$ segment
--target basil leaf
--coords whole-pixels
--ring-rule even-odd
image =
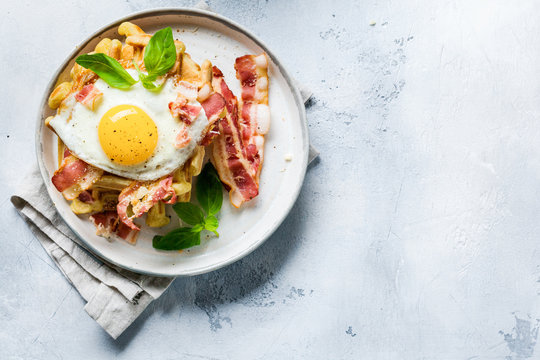
[[[217,214],[220,211],[223,199],[222,184],[213,165],[209,161],[205,166],[198,178],[196,189],[196,194],[198,201],[201,206],[209,216]]]
[[[139,79],[145,88],[149,90],[154,90],[159,88],[152,82],[156,80],[157,76],[150,76],[143,73],[140,69],[139,65],[133,59],[132,62],[138,74]]]
[[[94,72],[108,84],[112,87],[123,89],[127,89],[137,82],[120,64],[117,60],[102,53],[98,53],[94,54],[87,54],[81,55],[76,59],[76,63]]]
[[[140,77],[141,82],[146,89],[151,90],[156,90],[159,88],[161,88],[161,86],[159,87],[153,83],[152,77],[142,74]]]
[[[150,39],[145,49],[144,62],[147,71],[149,75],[161,76],[168,72],[168,70],[176,63],[176,49],[171,28],[167,27],[155,33]]]
[[[132,60],[132,63],[137,72],[139,76],[139,80],[141,80],[141,76],[142,77],[146,76],[141,70],[139,66],[135,60]]]
[[[206,218],[204,222],[204,228],[209,231],[212,231],[215,235],[219,237],[219,233],[216,231],[219,225],[219,222],[217,218],[213,215],[211,215]]]
[[[155,85],[154,81],[157,79],[157,75],[148,75],[143,73],[140,69],[140,68],[136,62],[132,60],[134,66],[138,73],[139,79],[145,88],[152,91],[156,91],[161,89],[164,84],[164,82],[162,82],[160,86]]]
[[[192,228],[183,227],[171,231],[164,236],[160,236],[156,235],[153,239],[152,244],[154,248],[162,250],[179,250],[189,248],[200,244],[200,231],[196,231]]]
[[[204,214],[201,209],[197,206],[191,203],[185,202],[179,202],[173,205],[173,210],[177,213],[178,217],[186,223],[190,225],[197,225],[203,223],[204,219]]]
[[[200,231],[204,230],[204,228],[203,224],[198,224],[196,225],[191,229],[196,232],[202,232]]]

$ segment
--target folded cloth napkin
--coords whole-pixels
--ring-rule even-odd
[[[85,309],[89,315],[93,318],[115,339],[134,321],[150,302],[162,294],[175,278],[153,277],[134,273],[103,262],[87,252],[80,240],[63,221],[56,211],[54,205],[48,196],[39,171],[36,167],[31,175],[25,189],[19,194],[11,197],[11,202],[25,220],[44,248],[68,280],[78,291],[87,302]]]
[[[37,166],[32,174],[28,177],[29,181],[19,193],[11,197],[11,201],[17,210],[25,220],[46,251],[67,279],[78,291],[87,302],[84,309],[109,335],[115,339],[133,322],[152,301],[160,296],[175,279],[171,277],[154,277],[131,272],[100,260],[88,252],[84,245],[64,222],[56,211],[54,205],[48,195]],[[319,155],[315,149],[310,148],[310,161]],[[302,94],[306,102],[312,94],[303,90]]]

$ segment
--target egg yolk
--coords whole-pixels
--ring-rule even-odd
[[[132,165],[140,163],[149,158],[153,153],[158,140],[158,133],[157,128],[154,122],[143,110],[136,106],[132,105],[118,105],[108,110],[101,119],[98,127],[99,139],[101,146],[105,153],[112,162],[124,165]]]

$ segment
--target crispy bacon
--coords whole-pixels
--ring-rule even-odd
[[[177,99],[174,101],[169,103],[169,109],[173,117],[177,117],[186,124],[189,125],[195,120],[200,113],[202,109],[201,105],[195,101],[197,98],[198,90],[197,86],[185,81],[180,81],[175,85],[178,92]]]
[[[222,95],[216,92],[212,94],[205,100],[201,104],[210,123],[214,123],[220,118],[226,106],[226,102]]]
[[[78,195],[78,199],[83,202],[86,203],[90,204],[94,202],[94,200],[90,191],[86,190],[84,191],[83,191]]]
[[[133,182],[131,185],[123,189],[119,196],[119,201],[117,205],[117,212],[122,222],[131,228],[137,230],[141,230],[133,222],[132,218],[136,217],[134,213],[131,217],[128,214],[128,207],[130,207],[136,190],[140,186],[138,182]]]
[[[216,137],[220,134],[219,127],[219,123],[217,122],[205,133],[203,138],[200,142],[200,145],[205,146],[207,146],[211,144],[215,137]]]
[[[175,140],[174,146],[179,149],[182,148],[186,146],[190,143],[191,139],[187,127],[183,126],[185,127],[180,128],[180,129]]]
[[[264,135],[268,132],[270,124],[270,112],[268,104],[268,87],[269,83],[267,71],[268,65],[268,60],[265,53],[258,55],[246,55],[236,59],[235,68],[242,87],[242,94],[239,104],[244,141],[246,148],[249,148],[247,156],[252,165],[252,169],[255,173],[255,180],[258,185],[259,178],[263,160],[264,150]]]
[[[53,184],[63,195],[68,200],[72,200],[78,197],[81,192],[88,189],[96,181],[102,176],[103,170],[99,169],[88,164],[72,155],[69,155],[63,159],[62,163],[59,169],[56,170],[51,180]]]
[[[177,117],[186,124],[189,125],[196,119],[200,112],[202,108],[197,102],[189,103],[188,99],[183,96],[184,95],[179,94],[177,98],[174,102],[169,102],[169,109],[173,117]]]
[[[202,108],[200,105],[196,104],[187,104],[183,110],[184,110],[189,117],[191,119],[195,119],[199,114]]]
[[[177,100],[169,103],[169,109],[172,116],[177,118],[182,121],[184,126],[182,126],[176,135],[174,146],[178,149],[185,148],[192,140],[189,134],[189,127],[199,115],[204,106],[204,105],[195,101],[198,95],[198,87],[195,85],[185,81],[180,81],[175,85],[178,92]]]
[[[225,117],[225,109],[226,103],[222,96],[218,93],[213,92],[209,84],[205,84],[199,92],[197,85],[184,81],[180,81],[175,85],[178,92],[177,100],[169,103],[169,109],[172,116],[180,119],[186,126],[190,126],[199,115],[203,108],[209,123],[203,131],[203,138],[198,142],[205,146],[210,144],[215,136],[219,135],[217,124],[221,118]],[[188,128],[184,127],[178,133],[175,142],[175,148],[182,148],[186,146],[190,143],[191,139],[188,132]]]
[[[61,192],[76,184],[79,179],[87,172],[88,168],[88,164],[81,160],[75,158],[72,156],[65,159],[62,163],[61,167],[56,171],[51,179],[57,190]]]
[[[90,220],[93,222],[96,227],[96,234],[104,237],[108,238],[114,233],[131,244],[135,244],[138,234],[138,230],[132,229],[127,226],[119,221],[119,217],[116,211],[105,211],[103,212],[97,213],[90,216]]]
[[[108,238],[116,231],[118,224],[118,215],[116,211],[103,211],[105,212],[96,213],[91,215],[90,219],[96,227],[96,235],[102,236]]]
[[[213,85],[214,89],[222,94],[227,103],[227,114],[225,118],[219,122],[219,129],[220,135],[215,139],[213,147],[213,161],[221,180],[229,190],[230,201],[235,207],[239,207],[242,203],[251,199],[258,195],[258,182],[255,176],[257,172],[253,170],[253,163],[249,161],[255,156],[248,143],[250,136],[244,136],[244,129],[238,116],[238,103],[237,99],[225,83],[222,72],[215,66],[213,69]]]
[[[206,116],[208,120],[208,124],[203,132],[204,136],[200,143],[205,146],[209,145],[216,136],[219,135],[218,127],[217,126],[221,119],[223,119],[226,114],[226,109],[227,103],[223,96],[218,92],[214,92],[201,103],[201,104],[204,109]]]
[[[178,117],[181,111],[183,106],[187,105],[188,101],[188,99],[180,95],[178,95],[176,100],[171,102],[170,102],[168,106],[172,116],[174,117]]]
[[[213,152],[213,160],[221,180],[229,190],[230,201],[236,207],[258,195],[259,178],[263,160],[264,142],[264,135],[269,131],[270,117],[268,102],[268,77],[267,73],[268,61],[265,54],[257,55],[246,55],[236,59],[235,68],[242,87],[241,97],[239,101],[230,90],[223,79],[223,74],[217,68],[213,67],[213,86],[215,90],[223,95],[227,102],[228,115],[219,124],[219,131],[221,135],[214,141]]]
[[[131,244],[135,244],[139,233],[139,230],[133,229],[124,224],[124,223],[120,222],[116,231],[116,233],[118,236],[126,241]]]
[[[145,181],[147,182],[134,181],[120,193],[117,208],[118,215],[121,221],[130,228],[134,230],[141,230],[134,224],[133,219],[141,216],[149,210],[156,203],[161,200],[167,204],[174,204],[176,201],[176,194],[172,186],[172,174],[156,181]],[[129,211],[133,215],[128,215]]]
[[[255,87],[257,80],[257,70],[253,55],[246,55],[236,59],[235,66],[237,73],[237,78],[240,80],[242,89],[242,98],[245,101],[253,100],[255,97]]]
[[[95,84],[88,84],[83,87],[75,96],[76,100],[91,110],[95,110],[94,109],[100,100],[103,95],[104,94],[93,85]]]

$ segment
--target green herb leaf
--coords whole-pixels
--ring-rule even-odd
[[[215,235],[219,237],[219,233],[217,231],[218,225],[219,227],[219,222],[217,218],[213,215],[209,216],[204,220],[204,228],[209,231],[212,231]]]
[[[117,60],[102,53],[98,53],[94,54],[87,54],[81,55],[76,59],[76,63],[94,72],[108,84],[112,87],[123,89],[127,89],[137,82],[120,64]]]
[[[132,62],[138,74],[140,82],[144,77],[145,79],[146,75],[141,70],[139,66],[135,60],[132,60]]]
[[[176,63],[176,49],[171,28],[167,27],[155,33],[150,39],[145,49],[144,62],[147,71],[149,75],[160,76],[168,72],[171,67]]]
[[[191,203],[185,202],[180,202],[173,205],[173,210],[177,213],[178,217],[186,223],[190,225],[196,225],[200,224],[204,222],[204,214],[201,209],[197,206]]]
[[[160,90],[164,84],[164,82],[160,85],[158,86],[153,83],[157,79],[157,75],[148,75],[144,73],[140,70],[140,68],[137,63],[133,60],[132,61],[134,66],[138,73],[139,79],[145,88],[152,91]]]
[[[192,229],[193,231],[200,232],[203,230],[204,230],[204,228],[203,224],[199,224],[195,225]]]
[[[201,206],[209,216],[217,214],[220,211],[223,199],[222,184],[213,165],[209,161],[205,166],[198,178],[196,189],[196,193],[198,201]]]
[[[144,74],[141,74],[140,77],[141,82],[146,89],[151,90],[156,90],[160,88],[162,87],[160,85],[158,88],[158,86],[154,84],[155,78],[153,77],[148,76]]]
[[[164,250],[179,250],[189,248],[200,244],[200,231],[196,231],[192,228],[183,227],[175,229],[163,236],[154,236],[152,243],[153,247],[157,249]]]

